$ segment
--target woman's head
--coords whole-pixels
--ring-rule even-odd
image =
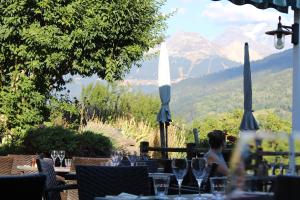
[[[226,136],[225,132],[224,132],[220,130],[214,130],[208,133],[208,138],[209,144],[212,149],[218,149],[224,146],[225,141],[226,137]]]

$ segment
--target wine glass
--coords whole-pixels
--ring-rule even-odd
[[[199,190],[199,194],[198,197],[194,198],[194,200],[201,200],[201,194],[200,190],[202,181],[206,173],[205,172],[207,164],[207,160],[204,158],[193,158],[191,162],[191,165],[192,171],[198,183]]]
[[[58,151],[58,155],[60,162],[60,166],[62,167],[63,160],[65,156],[65,151],[64,150],[60,150]]]
[[[121,152],[115,151],[113,151],[111,155],[111,158],[112,166],[118,166],[120,163],[123,157]]]
[[[177,180],[178,183],[179,195],[174,199],[178,200],[182,200],[187,198],[182,197],[181,194],[181,186],[183,179],[187,172],[188,164],[187,160],[185,159],[173,159],[171,164],[172,166],[172,170]]]
[[[51,157],[53,161],[53,162],[55,166],[55,162],[58,156],[58,151],[56,150],[52,150],[51,153]]]
[[[135,151],[133,155],[128,155],[127,157],[130,162],[131,166],[134,166],[136,161],[137,161],[137,157],[138,158],[136,153]]]

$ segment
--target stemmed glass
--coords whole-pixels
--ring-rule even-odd
[[[172,170],[177,180],[178,184],[179,193],[178,197],[174,198],[177,200],[182,200],[187,198],[181,197],[181,186],[183,179],[187,172],[188,164],[187,160],[185,159],[173,159],[172,162]]]
[[[204,177],[206,173],[205,174],[206,165],[207,167],[207,162],[205,158],[193,158],[191,162],[191,165],[192,171],[198,183],[199,190],[199,194],[198,197],[194,198],[194,200],[201,200],[201,193],[200,188],[201,190],[201,184]]]
[[[115,151],[113,151],[111,155],[112,166],[118,166],[120,163],[123,157],[121,152]]]
[[[131,166],[134,166],[136,161],[137,161],[138,158],[136,152],[134,152],[134,155],[128,155],[127,157],[130,162]]]
[[[64,150],[60,150],[58,151],[58,155],[60,162],[60,166],[62,167],[63,160],[65,156],[65,151]]]
[[[55,162],[58,156],[58,151],[56,150],[52,150],[51,153],[51,157],[53,161],[53,162],[55,166]]]

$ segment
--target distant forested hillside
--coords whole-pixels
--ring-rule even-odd
[[[226,112],[238,109],[243,109],[243,68],[241,67],[231,69],[199,78],[188,79],[172,86],[171,110],[174,117],[178,117],[186,119],[188,121],[195,119],[204,118],[215,113]],[[290,120],[291,116],[292,86],[292,51],[288,50],[281,53],[275,54],[262,60],[251,63],[253,94],[253,108],[255,111],[262,110],[273,110],[275,113],[284,118]]]

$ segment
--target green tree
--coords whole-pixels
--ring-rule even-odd
[[[144,53],[161,41],[167,15],[160,14],[160,8],[163,4],[163,1],[151,0],[71,0],[67,1],[55,0],[2,0],[0,4],[0,85],[9,85],[12,79],[9,73],[14,70],[23,71],[25,75],[32,80],[41,94],[48,94],[54,89],[62,89],[65,83],[64,75],[71,74],[79,74],[85,76],[96,74],[100,77],[109,80],[123,79],[125,73],[129,71],[132,65],[138,63],[142,58]]]
[[[162,38],[162,32],[165,27],[165,21],[168,16],[161,13],[160,8],[165,2],[158,0],[52,0],[0,0],[0,87],[1,92],[0,117],[3,118],[19,120],[6,125],[9,131],[13,129],[23,129],[23,124],[31,125],[36,124],[45,119],[49,113],[46,109],[47,100],[51,97],[51,92],[63,90],[67,80],[64,75],[71,74],[77,74],[85,76],[96,74],[101,78],[111,81],[121,79],[130,69],[132,65],[137,64],[143,58],[143,54],[160,42]],[[14,91],[8,89],[18,82],[16,74],[26,80],[26,84]],[[29,95],[32,99],[18,97],[20,95]],[[10,110],[6,108],[9,104],[14,105]],[[20,108],[21,112],[13,111],[16,107]],[[28,112],[35,116],[28,118]],[[1,119],[2,128],[4,123]],[[27,91],[27,94],[20,94]],[[36,101],[37,105],[32,104]]]

